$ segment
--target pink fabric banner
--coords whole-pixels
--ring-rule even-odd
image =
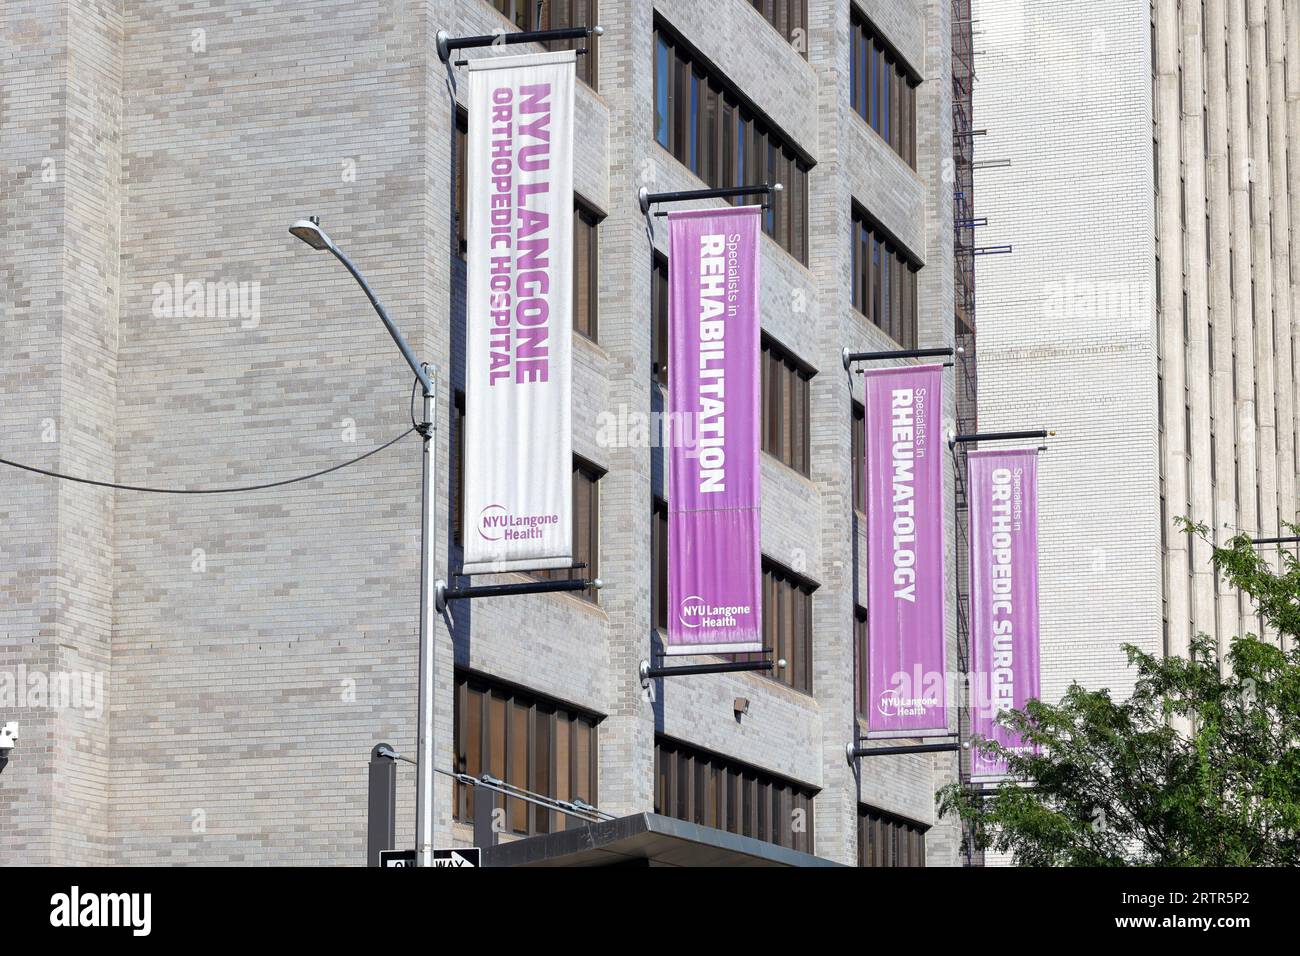
[[[942,443],[942,365],[874,369],[865,373],[868,611],[868,735],[875,737],[925,736],[947,733],[944,537]]]
[[[968,456],[970,548],[970,580],[971,706],[973,732],[1019,753],[1031,748],[1015,733],[997,723],[997,716],[1008,709],[1022,709],[1027,701],[1040,695],[1037,523],[1037,451],[1030,449],[971,452]],[[973,756],[972,779],[976,781],[1003,779],[1007,773],[1006,762],[978,750]]]
[[[758,269],[759,206],[669,214],[669,377],[669,515],[668,654],[699,654],[762,650],[761,596],[759,428],[760,416]]]

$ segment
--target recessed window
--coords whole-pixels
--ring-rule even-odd
[[[572,482],[573,560],[575,565],[584,565],[580,573],[566,568],[537,570],[530,573],[538,577],[548,579],[566,579],[574,575],[591,579],[599,578],[599,547],[600,533],[599,510],[599,483],[604,474],[603,470],[575,456]],[[597,590],[590,589],[573,593],[593,603],[597,603]]]
[[[486,0],[522,31],[530,31],[592,26],[600,24],[596,0],[547,0],[543,3],[533,0]],[[545,48],[552,51],[568,49],[586,50],[586,54],[579,54],[576,59],[576,75],[592,89],[597,88],[597,57],[598,37],[594,36],[569,40],[551,40],[544,43]]]
[[[858,865],[864,867],[925,867],[925,836],[927,826],[859,804],[858,815]]]
[[[602,217],[580,200],[575,203],[575,213],[573,223],[573,328],[593,341],[598,340],[599,284],[599,224]]]
[[[867,122],[910,167],[916,167],[916,91],[921,79],[910,70],[898,54],[858,11],[853,9],[851,27],[850,94],[851,108]]]
[[[812,694],[812,595],[816,586],[795,573],[768,559],[762,558],[762,613],[763,645],[774,661],[784,659],[788,663],[784,669],[776,669],[763,675],[805,693]],[[747,661],[764,659],[763,653],[723,655],[728,661]]]
[[[761,355],[762,449],[806,477],[810,471],[810,380],[813,373],[790,353],[764,335],[762,340]]]
[[[807,49],[807,0],[750,0],[752,6],[772,25],[774,29],[806,59],[808,54]]]
[[[652,380],[665,389],[668,387],[668,324],[668,259],[656,251],[653,256],[651,299],[652,303],[651,331],[652,367]]]
[[[855,204],[852,213],[852,244],[851,255],[852,305],[903,348],[915,348],[917,341],[917,267],[897,242],[872,220],[868,214]]]
[[[808,853],[814,852],[814,789],[722,756],[704,751],[659,735],[655,747],[655,813],[764,841]]]
[[[678,39],[657,22],[654,52],[655,76],[655,140],[708,185],[722,187],[780,182],[785,189],[772,195],[763,216],[763,229],[800,262],[807,262],[807,173],[811,164],[734,89],[702,62]],[[738,203],[757,202],[757,197],[739,197]]]
[[[868,654],[869,647],[868,638],[868,614],[865,608],[857,607],[854,613],[855,675],[855,697],[856,713],[866,720],[867,714],[867,704],[869,697],[867,676],[869,663]]]
[[[455,770],[477,778],[486,773],[515,786],[545,797],[568,801],[578,799],[597,806],[597,716],[477,675],[457,672],[454,707]],[[453,807],[456,821],[472,824],[476,813],[503,809],[506,831],[520,836],[559,831],[586,823],[545,807],[479,787],[453,783]]]
[[[666,633],[668,628],[668,531],[669,523],[667,502],[661,498],[655,497],[652,501],[652,541],[651,548],[652,570],[652,620],[654,627]]]
[[[853,504],[856,511],[865,514],[866,510],[865,461],[865,410],[862,403],[856,401],[852,403],[851,440],[851,475]]]

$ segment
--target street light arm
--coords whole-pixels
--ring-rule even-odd
[[[433,386],[430,379],[403,336],[389,316],[364,277],[351,261],[334,243],[330,242],[327,248],[348,270],[363,290],[421,385],[425,396],[433,396]]]

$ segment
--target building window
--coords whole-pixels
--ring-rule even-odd
[[[761,355],[762,449],[806,477],[810,472],[810,379],[814,373],[783,348],[764,336],[762,340]]]
[[[903,348],[915,348],[917,341],[917,271],[919,267],[892,238],[855,204],[852,215],[852,303],[855,308]]]
[[[851,438],[851,467],[852,499],[855,510],[865,515],[866,511],[866,494],[865,473],[866,451],[865,409],[862,403],[854,401],[852,405]]]
[[[925,833],[928,827],[859,804],[858,813],[858,865],[862,867],[925,867]]]
[[[655,740],[655,813],[768,842],[807,853],[813,853],[814,790],[742,763],[659,736]]]
[[[812,594],[817,586],[770,560],[762,558],[762,611],[763,645],[773,660],[786,659],[787,666],[763,675],[805,693],[812,694]],[[727,660],[738,661],[762,660],[766,654],[745,653],[722,656]]]
[[[921,78],[911,71],[897,53],[855,8],[852,13],[851,38],[850,91],[851,108],[867,122],[910,167],[916,167],[916,90]]]
[[[773,26],[786,42],[791,44],[807,60],[807,0],[750,0],[752,6]]]
[[[716,187],[782,182],[784,190],[773,195],[763,218],[763,229],[800,262],[807,262],[807,173],[811,165],[779,131],[757,115],[751,104],[719,76],[696,60],[693,53],[656,21],[655,48],[655,134],[657,141],[708,185]],[[739,202],[750,203],[754,197],[741,197]]]
[[[575,205],[573,243],[574,274],[573,279],[573,325],[575,329],[593,341],[598,341],[598,288],[599,260],[598,227],[602,217],[579,200]]]
[[[666,633],[668,628],[668,507],[665,500],[655,497],[652,502],[652,620],[654,627]]]
[[[603,470],[575,456],[574,460],[572,484],[573,558],[574,564],[584,566],[581,576],[591,579],[599,578],[599,483],[604,474]],[[567,568],[537,570],[531,572],[534,576],[547,579],[567,579],[575,573]],[[572,593],[597,604],[597,593],[594,588]]]
[[[656,251],[653,255],[651,299],[652,303],[652,377],[654,382],[666,389],[668,385],[668,301],[668,259]]]
[[[463,260],[467,258],[467,163],[468,117],[467,110],[457,107],[455,118],[455,152],[456,174],[455,207],[455,238],[457,254]]]
[[[463,510],[462,491],[464,487],[465,397],[463,390],[455,390],[453,401],[453,430],[451,454],[452,458],[451,469],[452,485],[450,492],[453,508],[452,524],[453,528],[453,543],[459,546],[463,544]]]
[[[455,771],[477,777],[485,773],[538,795],[566,801],[577,799],[597,806],[597,717],[527,692],[473,675],[457,671],[454,710]],[[468,786],[457,782],[452,785],[455,820],[472,824],[476,810],[504,809],[506,833],[529,835],[554,832],[585,823],[550,809],[480,787]]]
[[[522,31],[548,30],[579,26],[593,26],[600,23],[596,0],[547,0],[543,3],[533,0],[487,0],[490,4]],[[593,35],[584,39],[548,41],[543,44],[547,50],[579,49],[588,51],[576,58],[576,75],[588,85],[596,90],[598,37]]]
[[[865,608],[857,607],[854,612],[855,679],[855,699],[856,713],[865,720],[867,716],[867,703],[869,698],[868,683],[868,615]]]

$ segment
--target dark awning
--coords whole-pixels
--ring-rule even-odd
[[[618,819],[519,840],[483,849],[484,866],[786,866],[837,866],[832,861],[755,839],[651,813],[640,813]]]

